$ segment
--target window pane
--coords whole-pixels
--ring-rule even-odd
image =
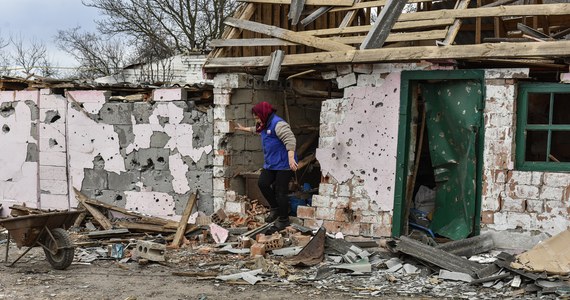
[[[526,161],[539,161],[544,162],[546,161],[547,145],[548,131],[527,131],[525,158]]]
[[[570,124],[570,94],[554,94],[553,115],[553,124]]]
[[[553,131],[551,138],[551,154],[550,161],[570,162],[570,131]]]
[[[550,99],[550,93],[528,93],[528,113],[527,124],[549,124]]]

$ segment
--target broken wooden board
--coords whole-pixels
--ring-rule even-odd
[[[319,6],[352,6],[355,0],[306,0],[304,5]],[[256,3],[275,4],[282,4],[289,5],[295,0],[237,0],[240,2]]]
[[[248,30],[297,43],[303,45],[312,47],[323,50],[332,51],[342,51],[353,50],[354,47],[325,39],[315,37],[280,28],[275,26],[267,25],[260,23],[232,18],[227,18],[224,24],[238,28]]]
[[[87,203],[88,197],[83,194],[78,190],[74,188],[73,189],[76,195],[76,198],[83,206],[93,217],[105,230],[109,230],[113,229],[113,225],[112,224],[107,217],[104,216],[98,209]]]
[[[190,195],[185,208],[181,218],[179,222],[179,225],[172,243],[175,247],[179,246],[186,231],[186,227],[188,222],[188,220],[196,202],[197,196],[197,192],[195,192]]]
[[[570,274],[570,253],[569,249],[570,243],[570,228],[538,244],[530,250],[517,256],[515,262],[511,263],[512,266],[518,269],[523,269],[532,272],[546,272],[550,274],[563,275]]]

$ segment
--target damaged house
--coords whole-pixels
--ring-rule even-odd
[[[301,169],[296,172],[296,186],[319,187],[309,206],[298,206],[297,213],[307,227],[323,226],[330,232],[376,237],[405,234],[413,229],[458,240],[480,233],[480,229],[521,231],[527,234],[542,232],[556,234],[570,227],[570,117],[569,32],[570,4],[551,1],[351,1],[290,1],[246,0],[234,17],[226,20],[228,27],[223,38],[212,42],[214,48],[205,65],[205,70],[214,80],[214,150],[213,187],[215,209],[236,205],[234,196],[251,190],[251,171],[261,167],[261,158],[258,137],[232,131],[234,122],[252,124],[250,113],[252,106],[259,101],[268,101],[278,108],[278,113],[289,121],[297,137]]]
[[[19,204],[46,209],[77,208],[74,189],[93,199],[138,212],[168,218],[179,219],[191,194],[198,190],[197,208],[209,214],[222,208],[229,213],[246,213],[248,204],[243,198],[260,199],[256,178],[264,160],[259,136],[234,132],[235,122],[253,126],[251,108],[260,101],[269,101],[290,124],[297,138],[299,166],[290,192],[300,204],[294,212],[308,228],[324,227],[330,232],[373,237],[404,235],[414,229],[456,240],[479,234],[480,229],[557,233],[569,228],[570,172],[570,76],[568,62],[570,55],[570,3],[466,0],[453,1],[244,0],[234,17],[226,19],[227,29],[222,39],[211,41],[213,49],[203,67],[213,84],[184,83],[170,88],[122,85],[120,79],[110,78],[107,85],[3,81],[0,94],[0,200],[6,216],[10,205]]]

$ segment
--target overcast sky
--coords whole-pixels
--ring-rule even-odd
[[[21,34],[24,40],[28,40],[34,38],[44,41],[49,48],[50,58],[53,62],[59,66],[72,66],[76,63],[67,54],[57,49],[54,42],[54,38],[58,30],[67,29],[80,26],[85,30],[94,31],[96,27],[94,20],[99,17],[99,13],[96,9],[83,6],[80,0],[0,0],[0,33],[6,38],[11,34],[16,36]]]

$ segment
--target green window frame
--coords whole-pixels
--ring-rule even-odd
[[[516,169],[526,171],[539,171],[570,172],[570,160],[568,156],[570,152],[570,85],[554,83],[529,83],[520,85],[517,104],[516,154]],[[558,154],[562,156],[561,160],[557,158]]]

